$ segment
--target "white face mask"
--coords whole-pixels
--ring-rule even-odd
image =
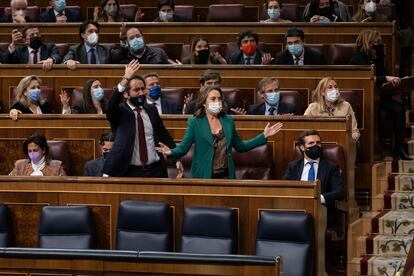
[[[217,102],[211,102],[208,104],[208,108],[207,108],[210,113],[214,115],[216,115],[220,113],[222,109],[222,102],[221,102],[215,101]]]
[[[16,15],[14,16],[20,16],[25,17],[26,15],[26,10],[20,9],[18,10],[16,10],[14,14]]]
[[[365,6],[365,12],[368,13],[374,13],[376,10],[376,3],[374,2],[368,2]]]
[[[95,46],[98,42],[98,38],[99,38],[98,34],[94,32],[87,36],[87,43],[92,46]]]
[[[326,96],[325,96],[328,101],[333,103],[337,101],[339,97],[339,93],[338,89],[331,89],[326,91]]]

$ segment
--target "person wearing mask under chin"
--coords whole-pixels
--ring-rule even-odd
[[[354,112],[350,103],[344,100],[340,97],[340,93],[335,79],[330,77],[324,77],[318,84],[314,92],[314,102],[309,105],[304,114],[304,116],[310,116],[321,117],[330,116],[343,117],[350,116],[352,123],[352,137],[355,142],[357,142],[360,136],[360,134]]]
[[[151,72],[144,75],[143,77],[146,83],[146,87],[148,91],[147,99],[147,103],[155,106],[159,114],[182,114],[182,107],[178,103],[170,101],[162,97],[161,88],[159,80],[159,75],[155,72]]]
[[[62,161],[56,160],[51,160],[49,157],[49,150],[46,138],[42,135],[35,133],[28,137],[23,144],[23,151],[27,159],[16,160],[14,168],[9,174],[11,176],[66,176]]]
[[[153,20],[153,22],[188,22],[187,18],[179,16],[175,13],[175,4],[173,0],[158,0],[157,6],[158,8],[158,13],[159,13],[158,17]]]
[[[5,15],[1,18],[0,19],[0,23],[11,23],[24,24],[31,21],[31,19],[26,15],[27,11],[28,4],[27,0],[11,0],[10,2],[11,14]]]
[[[42,64],[43,71],[48,71],[52,69],[53,64],[60,63],[61,59],[56,45],[51,43],[43,43],[41,35],[37,27],[28,25],[20,33],[16,28],[12,32],[12,41],[9,46],[8,49],[4,55],[4,63],[13,64]],[[23,41],[24,45],[17,45],[18,41]]]
[[[47,9],[47,10],[40,14],[40,21],[43,22],[54,22],[58,23],[75,22],[80,22],[80,15],[78,11],[66,8],[66,0],[50,0],[49,2],[50,8]]]
[[[70,70],[76,70],[77,64],[107,64],[111,63],[111,58],[110,51],[107,47],[98,44],[99,40],[99,33],[100,27],[99,23],[91,20],[87,20],[82,23],[79,29],[79,35],[82,41],[80,44],[71,46],[68,51],[64,58],[62,63],[66,64]]]
[[[112,63],[121,64],[127,64],[134,60],[138,60],[140,64],[168,64],[169,60],[167,55],[163,49],[149,46],[145,44],[145,40],[142,32],[138,28],[134,27],[130,28],[126,31],[126,25],[122,23],[120,31],[120,46],[111,50],[111,56],[114,62]]]
[[[237,38],[237,45],[239,48],[233,53],[231,55],[228,61],[229,64],[233,64],[252,65],[257,64],[266,65],[271,63],[272,59],[271,55],[269,53],[265,53],[257,48],[259,42],[259,38],[257,33],[251,30],[248,30],[240,32]]]
[[[388,22],[388,19],[386,15],[377,12],[377,5],[375,0],[359,0],[357,11],[353,17],[352,16],[352,21],[355,22]]]
[[[274,62],[275,64],[286,65],[321,65],[325,64],[325,59],[323,55],[319,53],[308,47],[304,46],[305,38],[304,32],[300,29],[294,28],[289,28],[285,36],[286,40],[286,49],[278,54]]]
[[[84,170],[84,176],[98,176],[98,177],[103,175],[103,169],[105,160],[112,148],[114,141],[114,136],[112,132],[108,132],[110,133],[106,133],[102,134],[99,140],[99,144],[101,149],[102,156],[94,160],[90,160],[85,163]]]
[[[289,163],[286,171],[282,178],[283,180],[320,181],[320,199],[321,203],[326,205],[328,214],[327,221],[327,226],[334,229],[340,237],[343,234],[340,226],[335,224],[335,201],[344,199],[344,190],[343,181],[338,164],[323,158],[322,153],[323,153],[320,134],[315,130],[310,130],[302,132],[297,142],[304,157]]]
[[[171,136],[166,129],[155,107],[146,103],[146,99],[147,91],[144,78],[136,74],[140,66],[138,60],[134,60],[125,66],[125,73],[108,103],[107,112],[107,118],[115,135],[114,143],[111,151],[105,159],[103,171],[103,176],[124,177],[155,177],[164,178],[168,177],[167,168],[162,154],[158,154],[155,149],[159,143],[165,143],[170,147],[174,148],[175,144]],[[176,164],[178,172],[177,178],[182,178],[183,168],[181,162],[177,160]],[[127,97],[126,102],[123,96]],[[127,95],[123,95],[125,91]]]
[[[46,100],[42,97],[40,88],[41,80],[36,76],[33,75],[24,77],[19,83],[16,89],[16,97],[14,103],[11,108],[9,115],[12,120],[17,120],[19,114],[48,114],[52,113],[51,107]]]
[[[247,112],[248,115],[281,115],[285,114],[294,115],[301,115],[297,107],[289,103],[285,103],[280,101],[281,95],[279,89],[279,80],[275,78],[263,78],[258,85],[258,95],[264,102],[249,106]]]
[[[191,168],[191,177],[196,178],[235,179],[235,167],[232,155],[232,148],[239,152],[245,152],[267,143],[267,138],[276,134],[282,129],[283,124],[279,122],[271,126],[267,124],[263,132],[250,140],[242,141],[237,131],[232,117],[226,114],[226,104],[223,100],[223,94],[220,88],[216,86],[209,86],[201,89],[196,102],[196,110],[193,116],[188,119],[187,124],[188,125],[180,145],[173,149],[166,145],[160,143],[160,147],[155,148],[157,151],[173,158],[180,158],[186,154],[193,144],[195,145]]]

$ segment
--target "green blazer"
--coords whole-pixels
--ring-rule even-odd
[[[185,155],[194,142],[195,144],[194,154],[192,159],[191,174],[191,178],[212,178],[212,171],[214,152],[213,138],[207,117],[203,116],[204,117],[191,117],[187,120],[188,125],[182,141],[178,147],[172,149],[173,158],[177,159]],[[233,146],[238,152],[246,152],[256,147],[267,143],[267,139],[264,137],[263,133],[247,141],[242,141],[237,131],[232,116],[224,115],[219,117],[225,137],[227,148],[228,165],[229,173],[229,178],[235,178],[235,169],[232,157],[232,150]]]

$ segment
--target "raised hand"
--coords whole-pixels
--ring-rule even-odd
[[[59,94],[61,102],[61,103],[64,109],[67,108],[69,108],[70,104],[70,96],[68,92],[62,90],[60,96]]]
[[[271,126],[270,127],[270,123],[267,124],[263,132],[263,133],[266,139],[267,138],[274,135],[279,132],[282,128],[283,127],[283,123],[279,122],[275,124]]]
[[[234,108],[229,109],[237,115],[246,115],[247,113],[247,111],[243,108],[237,107],[235,108]]]
[[[213,55],[214,58],[218,60],[221,64],[227,64],[227,61],[223,58],[219,52],[214,52]]]
[[[191,93],[184,96],[183,114],[187,114],[187,109],[188,109],[190,104],[193,99],[193,94]]]
[[[100,11],[100,7],[99,6],[95,6],[94,9],[93,15],[94,21],[97,21],[99,16]]]
[[[21,32],[16,29],[13,29],[12,32],[12,36],[11,34],[12,41],[10,45],[10,48],[14,49],[18,41],[22,40],[23,37]]]
[[[262,57],[262,65],[266,65],[270,64],[273,59],[271,55],[269,53],[265,53]]]
[[[141,9],[142,8],[138,8],[136,13],[135,16],[135,22],[141,22],[143,19],[144,14]]]
[[[181,161],[177,161],[176,163],[177,173],[176,179],[179,179],[183,177],[184,169]]]
[[[125,65],[125,70],[124,77],[128,79],[132,78],[139,69],[140,67],[139,61],[137,59],[133,59],[128,65]]]

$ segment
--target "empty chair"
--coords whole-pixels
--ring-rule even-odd
[[[185,209],[184,213],[182,230],[181,245],[181,252],[188,253],[217,254],[237,254],[238,246],[238,234],[237,215],[236,210],[228,208],[189,207]]]
[[[137,11],[137,5],[135,4],[121,4],[120,6],[120,10],[123,17],[124,17],[125,21],[132,22],[136,21],[135,20],[135,15]]]
[[[58,140],[48,140],[47,142],[49,150],[49,155],[50,159],[55,160],[59,160],[63,162],[63,167],[67,175],[71,175],[72,173],[71,168],[71,164],[69,150],[66,141]]]
[[[265,180],[275,179],[275,167],[273,159],[273,149],[270,143],[255,148],[247,152],[239,153],[233,149],[233,159],[235,163],[236,167],[236,179],[267,179]],[[254,160],[254,167],[252,164],[252,160]],[[257,158],[258,155],[261,158]]]
[[[194,21],[194,5],[175,5],[175,14],[186,19],[188,21]]]
[[[356,51],[356,47],[355,43],[340,43],[338,44],[332,44],[327,47],[327,53],[326,57],[328,66],[329,65],[347,65],[349,64],[351,59],[354,55]]]
[[[2,204],[0,204],[0,247],[10,247],[12,243],[12,229],[10,216],[9,209],[6,205]]]
[[[173,244],[173,225],[172,214],[170,206],[167,204],[155,202],[149,202],[128,200],[120,203],[118,216],[118,220],[116,232],[116,250],[123,250],[146,251],[172,251],[173,249],[172,242]]]
[[[240,4],[214,4],[209,6],[207,18],[208,23],[209,22],[236,22],[245,21],[244,14],[244,5]]]
[[[66,249],[92,249],[94,236],[93,232],[92,212],[87,206],[47,206],[42,209],[40,223],[38,245],[41,248]]]
[[[283,260],[283,269],[284,275],[294,276],[305,275],[313,275],[314,267],[314,229],[312,216],[304,212],[282,211],[275,211],[261,210],[257,229],[256,242],[256,255],[263,256],[282,256]]]

